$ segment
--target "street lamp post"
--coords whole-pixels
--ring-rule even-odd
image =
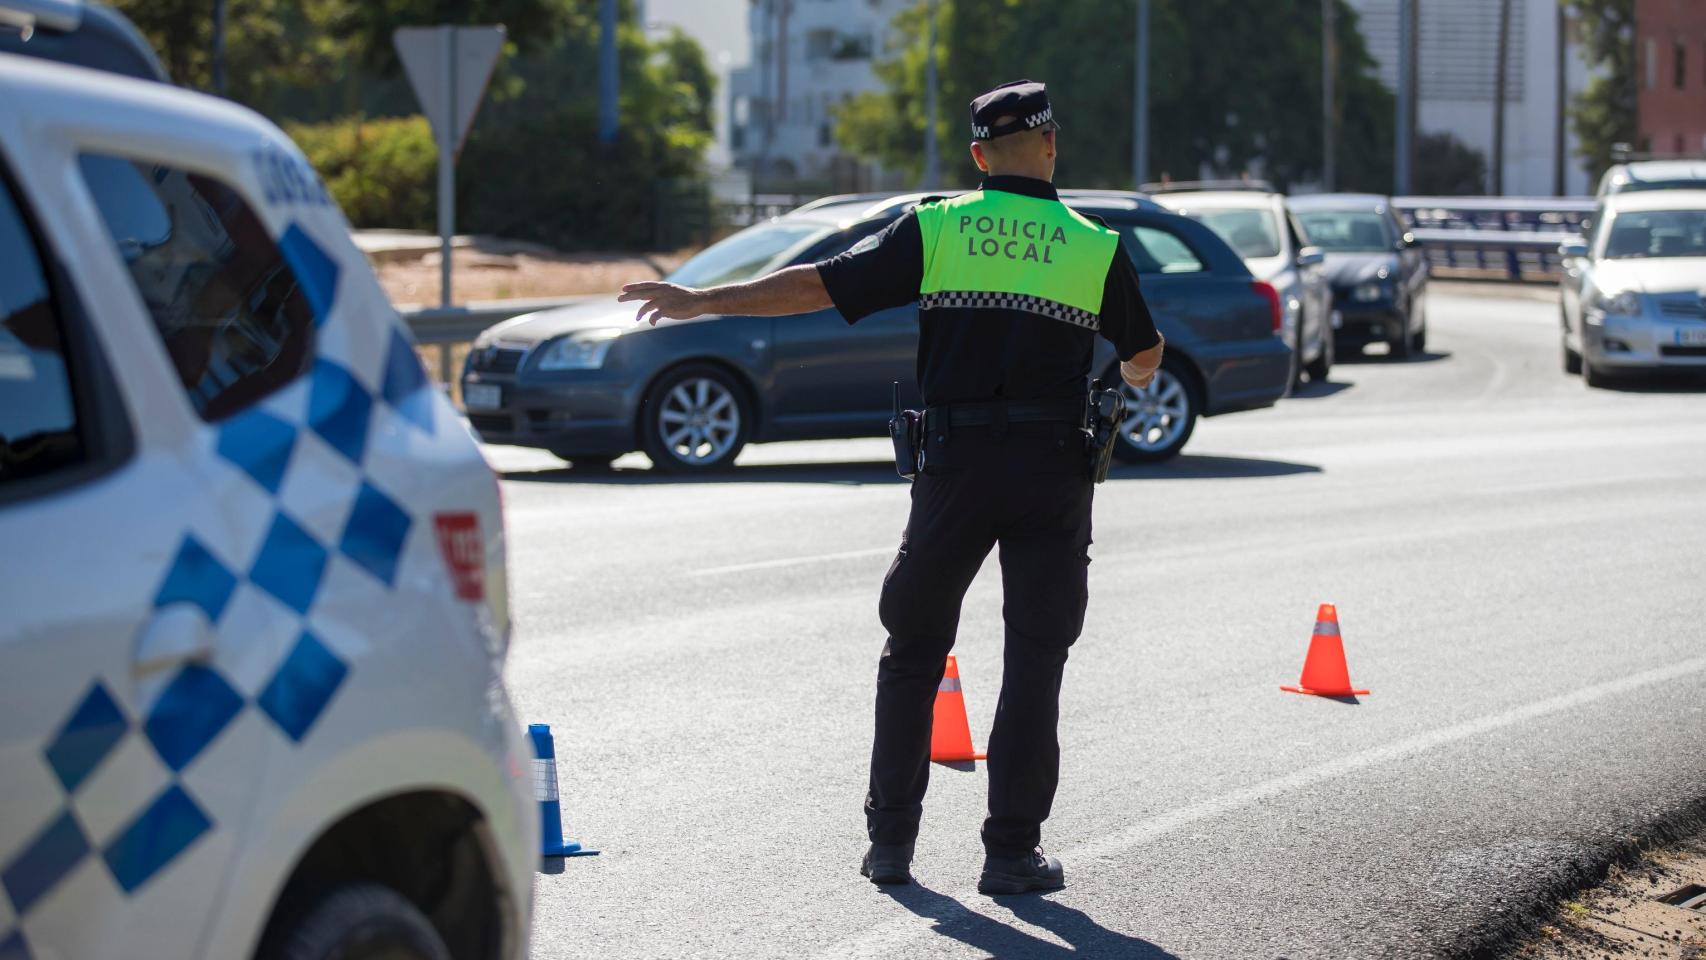
[[[1134,190],[1141,190],[1144,183],[1148,181],[1149,123],[1149,50],[1150,0],[1137,0],[1135,40],[1134,115],[1133,166]]]
[[[1336,96],[1335,85],[1337,69],[1336,12],[1337,0],[1322,0],[1322,42],[1323,50],[1322,67],[1323,97],[1322,101],[1323,123],[1323,189],[1330,192],[1336,188],[1336,145],[1335,114]]]
[[[925,152],[923,189],[928,191],[937,189],[940,177],[940,163],[938,137],[938,75],[937,52],[937,0],[927,0],[927,22],[925,138]]]

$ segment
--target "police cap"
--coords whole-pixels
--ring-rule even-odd
[[[971,101],[971,124],[973,139],[986,140],[1051,124],[1057,128],[1044,84],[1027,80],[1019,80],[1000,85]]]

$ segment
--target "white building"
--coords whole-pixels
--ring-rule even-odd
[[[872,69],[875,60],[889,54],[890,25],[896,15],[916,0],[748,0],[747,13],[751,63],[730,75],[729,148],[736,165],[752,172],[760,184],[812,180],[835,190],[856,190],[898,186],[879,170],[844,153],[835,142],[833,107],[861,92],[882,89]]]
[[[1494,108],[1497,68],[1498,0],[1419,0],[1417,134],[1447,132],[1483,153],[1492,167]],[[1576,44],[1559,45],[1559,0],[1513,0],[1508,49],[1504,152],[1504,194],[1546,196],[1554,193],[1555,135],[1560,114],[1557,71],[1561,54],[1564,60],[1564,102],[1582,91],[1590,75]],[[1399,51],[1399,0],[1346,0],[1360,14],[1361,31],[1388,87],[1397,90]],[[1585,194],[1593,188],[1577,154],[1579,143],[1565,120],[1564,193]]]

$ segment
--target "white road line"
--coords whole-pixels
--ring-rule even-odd
[[[1243,788],[1129,826],[1098,841],[1059,851],[1071,874],[1075,862],[1082,877],[1086,862],[1108,860],[1184,827],[1374,766],[1397,760],[1654,685],[1706,672],[1706,657],[1698,657],[1586,687],[1561,695],[1411,737]],[[969,888],[949,894],[963,907],[928,919],[909,915],[879,927],[865,935],[852,937],[819,954],[823,958],[892,956],[900,952],[906,943],[934,928],[976,912],[1004,925],[1012,922],[1009,913],[981,908],[990,902]]]
[[[688,572],[690,576],[708,576],[784,567],[846,559],[863,558],[894,554],[899,549],[898,545],[884,547],[807,556],[783,558],[693,570]]]

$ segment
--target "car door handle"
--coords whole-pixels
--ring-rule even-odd
[[[175,603],[159,609],[144,627],[137,639],[133,670],[138,677],[188,663],[202,663],[211,660],[214,650],[213,632],[199,608],[190,603]]]

